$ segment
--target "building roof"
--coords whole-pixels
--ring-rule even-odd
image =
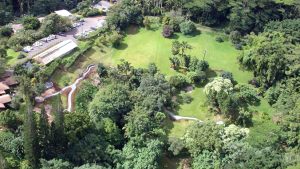
[[[2,83],[8,85],[6,86],[10,86],[18,84],[17,80],[12,76],[10,77],[6,77],[8,78],[3,79]]]
[[[7,93],[5,91],[0,89],[0,95]]]
[[[8,86],[5,84],[1,82],[0,83],[0,90],[4,91],[10,89],[9,86]]]
[[[11,98],[10,95],[7,94],[5,95],[0,96],[0,108],[5,108],[5,105],[4,104],[11,102]]]
[[[56,14],[61,16],[66,17],[72,16],[72,13],[68,12],[70,11],[64,10],[59,10],[54,12],[56,13]]]
[[[62,42],[61,42],[50,48],[35,56],[33,58],[39,62],[45,65],[51,62],[55,59],[60,57],[63,56],[71,51],[77,47],[77,44],[71,40],[66,40]]]

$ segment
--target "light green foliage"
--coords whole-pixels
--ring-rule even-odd
[[[161,112],[157,112],[154,116],[155,117],[151,117],[151,114],[147,112],[147,111],[140,107],[136,107],[133,111],[129,112],[128,116],[125,117],[126,123],[124,127],[125,129],[125,135],[130,138],[131,137],[140,137],[144,139],[147,138],[157,137],[161,137],[165,134],[161,124],[165,120],[166,116],[162,113]]]
[[[41,24],[39,20],[38,19],[38,18],[31,16],[27,16],[23,18],[23,24],[22,22],[24,29],[29,30],[31,29],[36,30],[40,27]]]
[[[229,93],[232,92],[233,88],[233,85],[229,79],[225,79],[221,77],[215,77],[213,81],[207,84],[204,89],[205,94],[210,97],[215,98],[216,98],[219,93],[231,94]]]
[[[107,167],[105,167],[101,165],[93,164],[85,164],[79,167],[75,167],[74,169],[110,169]]]
[[[181,23],[180,24],[180,29],[181,33],[183,33],[185,35],[189,35],[195,32],[196,31],[196,27],[194,23],[191,21],[185,21]]]
[[[48,161],[43,159],[41,159],[41,167],[42,165],[41,169],[72,169],[72,165],[67,161],[63,161],[62,159],[53,159]]]
[[[159,163],[158,163],[161,156],[162,151],[161,148],[163,144],[163,143],[158,140],[152,140],[145,143],[144,142],[144,146],[140,147],[142,146],[136,147],[135,142],[131,142],[127,143],[123,149],[122,156],[122,163],[118,164],[119,168],[130,169],[142,169],[140,168],[146,169],[150,169],[157,168],[159,167]]]
[[[184,136],[185,143],[186,147],[189,151],[193,157],[195,157],[202,153],[202,151],[206,150],[211,151],[215,151],[219,152],[221,150],[222,144],[221,135],[222,127],[217,125],[213,123],[208,123],[204,124],[198,123],[196,122],[189,126]]]
[[[99,121],[104,117],[108,117],[113,119],[117,119],[121,118],[121,116],[125,114],[130,110],[131,104],[129,97],[128,91],[128,87],[126,85],[118,84],[110,84],[101,89],[96,93],[95,97],[89,106],[89,112],[91,119],[95,122]]]

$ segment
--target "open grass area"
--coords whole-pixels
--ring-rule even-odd
[[[14,50],[10,49],[8,49],[7,52],[7,56],[6,61],[9,66],[12,66],[16,64],[18,60],[18,55],[19,57],[20,52],[15,52]]]
[[[253,77],[251,72],[241,70],[237,61],[237,57],[240,52],[234,48],[231,43],[227,41],[220,43],[215,40],[216,37],[222,34],[211,29],[200,27],[201,33],[195,36],[184,36],[178,32],[173,38],[169,39],[164,38],[161,34],[161,30],[147,30],[143,28],[139,29],[135,27],[132,27],[127,30],[127,35],[122,43],[117,49],[104,46],[100,47],[95,46],[87,52],[75,62],[75,64],[66,71],[60,70],[56,71],[53,77],[54,81],[61,87],[65,86],[69,82],[73,82],[86,67],[91,64],[103,63],[110,66],[116,66],[122,58],[128,61],[135,67],[147,67],[149,63],[153,62],[157,65],[161,72],[169,77],[178,73],[170,68],[169,58],[171,55],[171,46],[173,40],[186,41],[194,48],[188,53],[197,57],[202,58],[206,50],[206,55],[205,59],[209,62],[211,70],[212,70],[209,75],[211,77],[217,76],[218,73],[223,70],[232,72],[235,80],[239,83],[246,83]],[[174,113],[182,116],[195,117],[202,120],[213,120],[213,114],[209,112],[206,103],[206,97],[203,91],[203,87],[196,87],[191,93],[187,93],[193,97],[192,103],[180,105]],[[180,137],[184,134],[185,129],[191,122],[184,121],[182,122],[176,122],[168,121],[169,131],[168,133],[169,137]],[[257,114],[262,114],[262,112],[270,113],[271,108],[266,101],[262,100],[261,104],[253,108],[260,112]],[[255,115],[254,121],[255,125],[251,130],[256,131],[263,127],[263,122],[258,115]],[[264,141],[264,136],[268,131],[264,132],[261,132],[256,135],[250,136]]]

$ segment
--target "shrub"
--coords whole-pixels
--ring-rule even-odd
[[[168,38],[172,36],[174,32],[171,26],[167,25],[164,25],[162,35],[166,38]]]
[[[182,102],[186,104],[187,104],[191,103],[193,99],[189,94],[185,93],[181,95]]]
[[[41,24],[39,20],[38,19],[38,18],[31,16],[27,16],[23,18],[23,22],[22,22],[24,29],[28,30],[32,29],[33,30],[37,30],[40,26]]]
[[[187,80],[185,76],[178,74],[180,75],[177,75],[171,76],[169,81],[170,85],[176,88],[177,89],[181,89],[188,85],[188,84]]]
[[[206,73],[202,71],[198,71],[196,72],[188,72],[187,76],[188,78],[190,83],[195,84],[199,84],[204,83],[207,79]]]
[[[220,77],[224,77],[223,78],[231,80],[232,83],[234,81],[233,76],[234,75],[230,72],[226,71],[222,71],[220,75]]]
[[[238,31],[233,31],[231,32],[230,33],[229,38],[233,44],[237,44],[240,43],[242,36],[240,32]]]
[[[7,26],[4,26],[0,28],[0,37],[10,37],[13,33],[13,29],[11,27]]]
[[[23,53],[20,53],[17,58],[20,59],[22,59],[26,57]]]
[[[50,77],[54,72],[60,65],[60,60],[56,60],[54,61],[47,66],[43,71],[46,76]]]
[[[208,70],[209,66],[208,62],[205,60],[200,60],[198,64],[198,68],[197,71],[204,71]]]
[[[167,12],[162,21],[163,25],[168,25],[172,27],[173,31],[178,32],[180,31],[180,24],[185,21],[184,17],[183,17],[181,12],[173,11],[172,11],[168,13]]]
[[[224,41],[223,37],[219,36],[218,37],[217,36],[215,40],[220,43],[224,42]]]
[[[80,56],[84,53],[89,49],[92,47],[93,44],[94,43],[90,42],[88,43],[81,49],[75,52],[70,56],[66,58],[63,59],[64,67],[65,68],[70,68]]]
[[[196,31],[196,27],[194,23],[191,21],[185,21],[180,24],[180,29],[181,33],[183,33],[185,35],[191,34]]]
[[[82,15],[85,17],[97,16],[101,15],[101,13],[98,9],[94,8],[88,8],[86,12],[85,10],[85,13]]]

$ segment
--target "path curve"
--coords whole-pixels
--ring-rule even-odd
[[[203,121],[193,117],[189,117],[181,116],[176,115],[170,111],[166,109],[164,111],[168,113],[168,114],[171,118],[172,119],[176,121],[185,120],[191,120],[196,121],[202,123],[203,123]]]
[[[86,69],[80,77],[76,79],[74,83],[70,85],[65,87],[58,92],[52,94],[44,97],[43,99],[45,100],[62,93],[67,90],[70,89],[72,90],[68,93],[68,98],[67,100],[68,102],[66,111],[71,112],[73,105],[72,101],[72,97],[77,88],[77,86],[82,80],[86,78],[88,74],[92,71],[92,69],[96,67],[94,64],[90,64],[92,65],[88,65]]]

